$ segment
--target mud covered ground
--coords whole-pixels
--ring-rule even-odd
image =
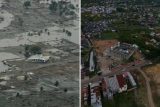
[[[48,8],[44,6],[38,4],[38,0],[31,0],[31,7],[27,9],[23,7],[23,0],[4,0],[5,2],[1,9],[4,10],[13,15],[13,19],[9,25],[3,29],[0,30],[0,40],[1,41],[0,53],[5,56],[0,56],[4,60],[8,60],[4,53],[5,51],[7,55],[18,56],[22,60],[11,60],[7,62],[12,66],[8,68],[16,68],[6,72],[0,72],[0,107],[78,107],[79,99],[79,55],[77,49],[79,49],[79,45],[63,40],[58,36],[63,36],[62,28],[57,21],[60,20],[67,26],[74,21],[70,18],[69,21],[60,17],[58,17],[56,13],[51,14]],[[24,44],[27,43],[24,38],[26,37],[29,38],[35,38],[37,37],[37,41],[33,43],[41,47],[44,54],[49,55],[53,58],[46,64],[38,63],[27,62],[24,56]],[[49,39],[50,37],[52,38],[50,42],[46,41],[42,41],[41,37],[45,35],[38,36],[34,35],[30,37],[21,34],[23,33],[43,30],[50,27],[56,27],[57,29],[61,28],[61,33],[59,30],[55,30],[51,31],[51,36],[45,36]],[[13,46],[9,45],[9,41],[13,40]],[[22,41],[26,42],[19,45],[18,41]],[[17,35],[23,36],[18,39],[14,39],[18,36]],[[79,35],[73,32],[73,36],[77,36]],[[55,85],[57,81],[59,85]],[[59,37],[57,41],[57,36]]]

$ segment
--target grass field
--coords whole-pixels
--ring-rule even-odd
[[[137,105],[137,103],[135,101],[135,96],[133,91],[132,91],[130,92],[129,92],[118,94],[115,95],[113,100],[110,100],[110,101],[106,99],[104,99],[103,106],[104,107],[146,107],[142,105]]]
[[[108,40],[113,39],[117,39],[118,38],[118,34],[115,32],[104,32],[103,34],[102,32],[101,39],[107,39]]]
[[[118,38],[118,34],[115,32],[106,32],[102,33],[100,37],[98,39],[104,40],[108,40],[117,39]]]

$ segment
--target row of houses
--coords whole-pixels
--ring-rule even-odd
[[[133,88],[133,89],[136,88],[137,85],[131,73],[130,72],[126,72],[124,73],[119,75],[115,75],[110,77],[105,77],[100,81],[96,83],[90,84],[86,87],[83,87],[82,92],[82,103],[83,105],[87,105],[95,107],[102,107],[102,103],[101,100],[104,96],[105,97],[109,99],[113,99],[113,95],[116,94],[124,92]]]
[[[137,85],[133,77],[130,72],[126,72],[124,73],[119,75],[115,75],[111,77],[104,77],[102,81],[103,85],[104,83],[106,88],[107,86],[106,90],[111,90],[109,91],[113,94],[120,93],[126,91],[127,91],[127,89],[136,87]],[[131,87],[128,87],[129,84]]]
[[[90,87],[91,92],[90,90],[91,94],[91,106],[96,107],[102,107],[101,96],[99,89],[98,84],[91,84]]]
[[[95,83],[93,84],[89,84],[88,87],[83,87],[82,92],[83,99],[82,97],[83,106],[84,105],[88,105],[94,107],[102,107],[101,96],[99,87],[99,83]]]

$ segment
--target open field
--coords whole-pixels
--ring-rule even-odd
[[[103,54],[105,50],[110,48],[115,45],[118,41],[116,40],[93,40],[93,45],[96,50],[97,54],[101,54],[99,55]]]
[[[151,80],[152,94],[153,92],[154,99],[156,106],[157,107],[159,107],[160,105],[159,100],[160,102],[160,78],[159,80],[160,72],[160,64],[155,64],[157,65],[154,65],[144,68],[145,72],[147,73]]]

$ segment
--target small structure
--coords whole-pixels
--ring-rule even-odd
[[[132,86],[132,87],[136,87],[137,85],[133,77],[130,72],[127,72],[127,75],[130,82]]]
[[[134,44],[134,45],[129,44],[125,43],[122,43],[118,42],[117,45],[111,46],[109,50],[107,52],[106,50],[106,55],[112,58],[113,59],[123,60],[124,59],[129,59],[131,57],[138,47],[138,46]]]
[[[40,2],[38,3],[43,4],[51,4],[53,0],[40,0]]]
[[[127,90],[127,84],[125,78],[124,79],[123,75],[118,75],[116,76],[118,81],[119,87],[119,93],[120,93]]]
[[[89,65],[89,70],[90,72],[94,72],[95,71],[95,67],[94,56],[94,52],[92,51],[90,52]]]
[[[113,77],[109,77],[108,82],[109,82],[109,86],[113,93],[114,94],[118,92],[119,90],[119,86],[116,76],[111,76]]]
[[[108,86],[108,79],[109,78],[105,77],[102,79],[102,83],[103,95],[106,96],[107,96],[107,91],[109,87]]]
[[[88,87],[83,87],[82,90],[82,100],[84,105],[87,105],[88,101],[87,103],[88,97]]]
[[[36,54],[38,55],[34,55],[28,58],[28,61],[35,62],[41,62],[45,63],[45,62],[49,61],[50,57],[51,56],[44,56],[41,54]]]
[[[102,107],[101,96],[99,88],[99,83],[94,83],[96,84],[91,84],[91,106],[94,107]]]
[[[111,89],[110,91],[108,80],[107,76],[106,78],[105,76],[102,80],[102,86],[103,92],[103,96],[108,98],[109,99],[113,99],[113,94]]]

